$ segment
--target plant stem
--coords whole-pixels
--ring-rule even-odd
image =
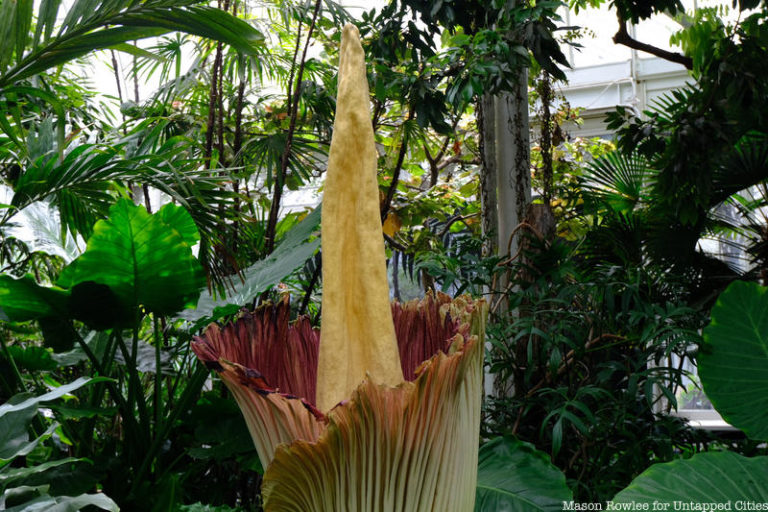
[[[149,425],[149,421],[144,396],[140,386],[140,381],[136,364],[138,344],[137,339],[137,328],[136,326],[133,345],[130,352],[129,352],[121,333],[117,330],[117,341],[125,362],[125,367],[129,377],[128,388],[128,396],[126,404],[127,410],[125,412],[133,416],[135,407],[139,413],[139,423],[137,423],[137,428],[143,430],[143,437],[148,440],[150,438]]]
[[[164,422],[162,429],[153,439],[136,474],[131,487],[131,493],[136,493],[138,485],[143,482],[145,475],[150,468],[152,462],[167,436],[171,428],[181,414],[187,411],[191,404],[193,399],[197,397],[203,384],[208,376],[208,370],[200,364],[195,370],[175,408],[170,413]]]
[[[319,279],[321,273],[322,265],[322,258],[320,257],[321,253],[319,251],[316,260],[317,264],[314,270],[310,281],[304,295],[301,305],[299,309],[299,315],[304,315],[308,307],[313,291]]]
[[[11,367],[13,374],[17,381],[22,391],[24,392],[28,391],[24,383],[21,373],[16,364],[14,359],[11,354],[6,343],[4,335],[0,334],[0,344],[2,347],[3,352],[9,363]],[[12,392],[9,394],[14,394],[12,389],[8,390]]]
[[[136,446],[142,446],[142,441],[139,432],[139,427],[133,413],[133,409],[128,407],[128,404],[113,380],[108,380],[106,384],[113,399],[117,404],[121,414],[126,431],[127,442],[137,443]],[[99,375],[108,377],[109,375],[95,354],[76,330],[73,329],[74,335],[77,342],[83,350],[94,368],[95,368]],[[116,328],[112,333],[118,341],[117,334],[119,332]]]
[[[162,422],[161,406],[162,384],[161,354],[162,340],[159,327],[159,321],[156,314],[153,312],[153,324],[155,347],[155,370],[154,393],[154,413],[155,433],[156,437],[161,428]]]

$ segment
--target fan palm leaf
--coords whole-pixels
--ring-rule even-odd
[[[652,169],[644,158],[638,154],[626,155],[617,151],[605,155],[587,166],[581,179],[581,185],[586,202],[596,207],[600,210],[607,207],[616,212],[627,213],[641,206],[643,201],[647,198],[657,172]]]

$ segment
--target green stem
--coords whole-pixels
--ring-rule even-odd
[[[116,384],[114,380],[105,382],[113,399],[117,404],[123,419],[126,435],[126,441],[129,443],[137,443],[133,446],[140,446],[141,440],[139,434],[139,428],[133,413],[133,409],[129,408],[128,404]],[[99,375],[109,377],[99,359],[76,330],[72,329],[75,335],[75,339],[86,354],[91,364],[96,370]],[[119,331],[115,330],[115,337]]]
[[[28,391],[24,383],[21,373],[16,364],[14,359],[11,354],[6,343],[4,335],[0,334],[0,344],[2,347],[3,352],[10,364],[13,374],[17,381],[22,391],[24,392]],[[9,389],[11,396],[13,393],[14,389]]]
[[[160,335],[159,322],[157,315],[153,312],[153,321],[155,348],[155,362],[156,366],[155,370],[154,391],[154,405],[155,427],[155,435],[156,437],[161,429],[162,422],[161,405],[162,383],[161,358],[161,353],[162,339]]]
[[[144,394],[141,388],[141,384],[136,363],[137,359],[138,339],[138,327],[134,327],[133,345],[130,352],[129,352],[121,333],[117,329],[117,341],[124,358],[126,371],[128,372],[128,397],[127,401],[128,411],[132,416],[134,408],[138,408],[139,422],[136,426],[140,428],[145,443],[151,438],[149,421]]]
[[[155,437],[146,453],[143,461],[137,472],[131,488],[131,494],[136,492],[140,484],[144,481],[145,475],[149,470],[157,454],[168,435],[173,425],[177,420],[181,414],[187,411],[191,405],[193,400],[199,395],[200,390],[208,375],[208,370],[202,366],[198,366],[194,372],[179,401],[164,423],[161,432]]]
[[[91,418],[84,423],[83,434],[80,439],[80,453],[92,453],[93,448],[94,434],[96,423],[96,418]],[[105,376],[111,372],[111,366],[117,346],[115,339],[115,332],[111,331],[109,337],[101,364],[101,368],[106,372]],[[102,382],[93,386],[89,403],[92,408],[99,407],[104,399],[104,392],[107,388]]]

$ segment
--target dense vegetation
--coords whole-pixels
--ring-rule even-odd
[[[0,224],[0,506],[14,511],[57,503],[75,511],[90,505],[109,510],[258,510],[261,467],[240,412],[220,381],[195,359],[189,343],[210,321],[225,323],[261,303],[289,300],[292,314],[320,323],[321,254],[318,248],[320,209],[285,212],[286,194],[317,189],[324,173],[335,107],[339,28],[347,21],[360,27],[369,66],[372,120],[379,151],[380,206],[393,297],[401,301],[436,292],[485,296],[490,304],[486,366],[493,388],[484,404],[479,478],[491,487],[524,488],[539,510],[558,510],[563,500],[599,502],[652,496],[645,486],[675,470],[700,473],[699,485],[715,481],[703,457],[715,457],[727,469],[738,466],[763,487],[722,491],[767,501],[766,422],[768,327],[767,283],[768,107],[768,7],[762,0],[734,0],[735,19],[713,8],[686,15],[676,0],[610,2],[619,22],[616,41],[638,49],[625,24],[663,13],[680,20],[679,54],[640,48],[687,66],[693,80],[644,114],[620,108],[609,116],[616,140],[586,140],[568,135],[579,116],[551,92],[567,64],[560,45],[578,44],[579,30],[559,31],[558,2],[394,0],[355,19],[335,2],[276,1],[257,8],[241,1],[76,1],[68,11],[56,1],[1,0],[0,13],[0,175],[4,197]],[[531,215],[518,225],[513,253],[495,240],[480,189],[487,163],[479,104],[487,97],[513,92],[523,69],[532,113]],[[673,413],[681,396],[696,394],[685,369],[688,359],[699,363],[705,389],[720,413],[739,430],[723,435],[693,428]],[[112,62],[119,97],[104,98],[84,71],[95,54]],[[742,262],[705,252],[699,242],[705,237],[738,248]],[[479,495],[478,510],[496,510],[501,497],[486,490]],[[518,475],[508,469],[524,462],[540,471]],[[601,5],[602,0],[570,0],[573,8]],[[703,487],[675,489],[694,500]],[[127,74],[117,66],[117,55],[131,62]]]

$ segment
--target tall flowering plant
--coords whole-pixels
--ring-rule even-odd
[[[194,338],[193,348],[199,359],[218,372],[240,405],[264,468],[263,494],[265,511],[325,512],[330,511],[469,511],[474,506],[482,385],[482,361],[486,304],[466,297],[452,298],[442,294],[403,304],[390,304],[376,180],[377,157],[371,123],[364,56],[357,29],[347,24],[342,33],[337,109],[329,158],[322,213],[323,280],[322,327],[318,332],[305,317],[290,323],[288,303],[263,306],[227,326],[210,325],[202,336]]]

